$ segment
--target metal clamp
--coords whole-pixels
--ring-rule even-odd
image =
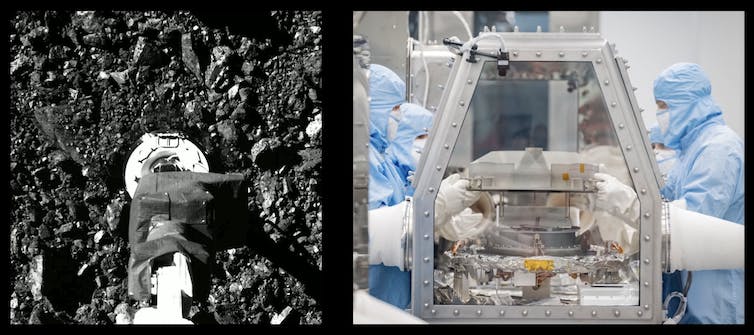
[[[509,57],[509,53],[505,52],[501,49],[499,49],[497,59],[497,67],[499,76],[506,76],[508,70],[509,70],[510,66]]]
[[[406,204],[403,217],[403,228],[402,241],[401,241],[404,252],[404,271],[410,271],[412,266],[412,259],[413,233],[414,229],[413,224],[413,208],[412,197],[406,195],[405,200]]]
[[[661,219],[662,237],[661,260],[661,264],[663,271],[667,273],[671,272],[670,255],[670,235],[671,231],[670,214],[669,202],[663,201],[661,209]]]

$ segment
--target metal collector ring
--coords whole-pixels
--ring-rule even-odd
[[[197,172],[209,172],[209,166],[206,157],[199,147],[179,133],[146,133],[140,138],[140,142],[131,153],[126,163],[124,176],[127,193],[133,198],[139,180],[143,175],[154,172],[182,170]]]

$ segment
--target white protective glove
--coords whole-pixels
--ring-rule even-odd
[[[468,191],[469,180],[461,179],[460,174],[452,174],[443,180],[439,188],[435,204],[435,231],[442,231],[444,226],[448,224],[453,224],[451,220],[453,216],[458,214],[479,200],[481,196],[481,191]]]
[[[403,271],[404,260],[403,239],[405,238],[403,226],[404,218],[407,202],[403,201],[393,206],[388,206],[375,209],[368,211],[368,230],[369,242],[368,246],[369,256],[369,265],[375,265],[383,264],[386,266],[397,266]]]
[[[638,237],[637,222],[639,215],[639,208],[638,197],[635,191],[630,187],[624,184],[616,178],[608,174],[602,173],[595,173],[594,177],[599,180],[595,185],[598,190],[594,207],[595,211],[591,214],[593,221],[598,226],[602,240],[609,240],[617,242],[622,248],[624,254],[630,255],[638,251]]]
[[[621,218],[634,225],[639,215],[639,206],[637,194],[632,188],[624,184],[616,178],[606,173],[595,173],[594,177],[599,180],[594,184],[598,190],[597,194],[597,198],[595,202],[595,209],[605,211],[613,215]]]
[[[639,251],[639,231],[626,223],[620,218],[603,211],[596,211],[593,213],[593,219],[599,230],[599,235],[604,242],[608,240],[616,242],[621,246],[624,255],[629,256]]]
[[[473,213],[470,208],[466,208],[459,214],[451,217],[450,221],[445,224],[440,226],[438,233],[444,238],[451,241],[457,241],[473,237],[482,232],[487,227],[490,220],[485,220],[482,213]]]

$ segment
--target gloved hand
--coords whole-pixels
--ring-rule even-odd
[[[630,222],[635,222],[639,214],[639,209],[636,192],[630,187],[624,184],[616,178],[610,175],[603,173],[595,173],[594,177],[599,180],[594,184],[598,190],[595,205],[595,209],[602,210],[617,216],[621,217]]]
[[[407,202],[404,201],[392,206],[381,207],[368,211],[368,226],[369,242],[368,246],[369,256],[369,265],[375,265],[383,264],[386,266],[396,266],[403,270],[404,258],[403,240],[404,236],[403,221]]]
[[[456,241],[466,239],[477,235],[487,228],[491,220],[485,220],[482,213],[473,213],[470,208],[466,208],[459,214],[451,217],[450,221],[440,227],[438,233],[444,238],[451,241]]]
[[[460,174],[452,174],[443,180],[439,188],[435,204],[435,230],[439,231],[444,225],[448,224],[452,217],[456,215],[476,202],[481,197],[481,192],[477,191],[471,191],[467,190],[469,184],[469,180],[461,179]]]

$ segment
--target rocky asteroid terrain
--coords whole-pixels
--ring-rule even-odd
[[[129,323],[137,306],[127,295],[127,266],[130,251],[127,236],[129,198],[124,186],[123,167],[134,144],[146,132],[169,129],[182,132],[203,148],[214,173],[243,173],[249,188],[248,208],[250,229],[245,247],[216,252],[209,299],[194,302],[189,318],[196,323],[243,324],[321,324],[321,167],[321,13],[281,11],[246,13],[51,11],[17,12],[9,24],[10,91],[9,136],[10,259],[9,280],[10,320],[11,324],[102,324]]]

